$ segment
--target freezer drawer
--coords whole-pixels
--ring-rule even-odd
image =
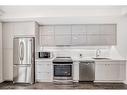
[[[95,66],[94,62],[89,62],[91,63],[87,62],[80,62],[79,65],[79,81],[94,81],[95,77]]]
[[[30,84],[34,83],[34,76],[33,75],[35,74],[31,74],[35,72],[34,71],[31,65],[14,65],[13,68],[14,69],[13,74],[13,82],[16,83],[32,83]]]

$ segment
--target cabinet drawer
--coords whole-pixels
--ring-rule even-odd
[[[44,73],[36,73],[36,81],[38,81],[47,82],[52,81],[53,77],[52,78],[52,73],[51,72],[48,72]]]
[[[50,64],[46,64],[42,65],[41,63],[41,65],[37,64],[36,67],[36,72],[52,72],[52,65]]]

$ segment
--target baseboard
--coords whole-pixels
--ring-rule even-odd
[[[94,83],[124,83],[124,81],[94,81]]]

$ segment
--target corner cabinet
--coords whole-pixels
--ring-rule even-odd
[[[95,61],[95,81],[106,81],[104,82],[109,81],[107,82],[111,81],[113,82],[116,81],[124,81],[125,79],[126,74],[125,76],[126,66],[126,61],[120,60],[122,61]]]
[[[35,66],[35,81],[38,82],[52,82],[53,80],[53,66],[52,61],[36,61]]]

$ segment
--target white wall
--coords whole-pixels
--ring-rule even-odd
[[[2,74],[3,76],[2,71],[2,23],[0,23],[0,81],[1,83],[3,81]]]
[[[122,58],[127,60],[127,16],[123,16],[119,18],[117,24],[117,45],[116,46],[112,46],[110,50],[110,57],[117,58],[115,59]],[[126,78],[125,82],[127,85],[127,64],[126,67]]]

